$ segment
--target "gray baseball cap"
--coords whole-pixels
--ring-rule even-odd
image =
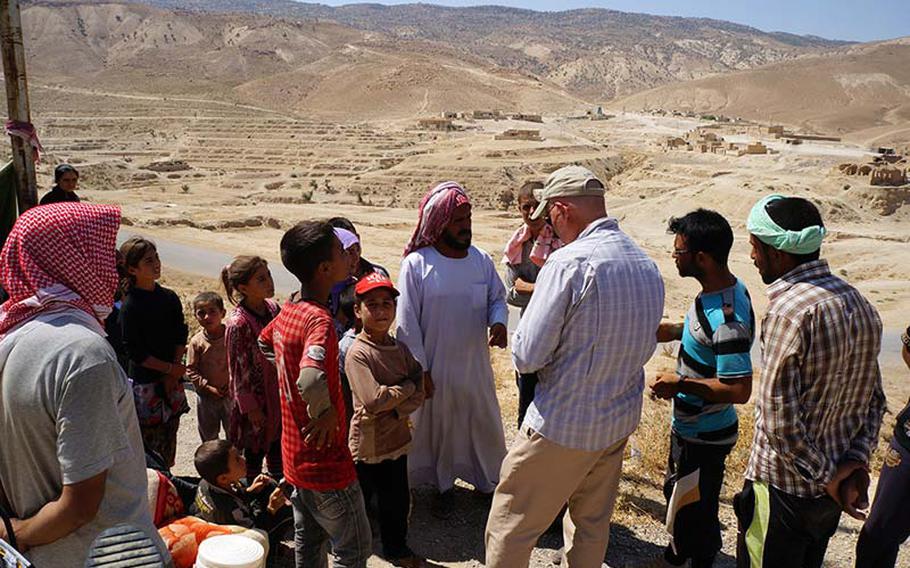
[[[540,203],[537,208],[531,215],[532,221],[540,218],[546,210],[550,199],[560,197],[603,196],[605,191],[604,185],[591,170],[577,165],[569,165],[561,168],[550,174],[543,189],[535,193],[539,198]]]

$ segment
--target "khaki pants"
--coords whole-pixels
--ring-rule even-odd
[[[566,568],[600,568],[604,560],[609,538],[609,527],[620,480],[625,439],[604,450],[589,451],[567,448],[549,441],[535,431],[524,430],[503,462],[499,484],[496,489],[485,533],[487,568],[528,567],[532,550],[538,539],[554,520],[564,505],[569,504],[563,523]]]

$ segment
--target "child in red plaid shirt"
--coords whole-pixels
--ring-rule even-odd
[[[290,298],[280,313],[260,334],[260,345],[266,354],[275,358],[281,399],[282,429],[282,456],[285,479],[295,487],[291,500],[294,512],[296,568],[327,567],[327,545],[331,543],[335,567],[364,568],[371,553],[371,532],[347,439],[347,420],[339,375],[338,340],[327,304],[332,285],[348,277],[348,269],[340,242],[329,224],[321,221],[304,221],[287,231],[281,241],[282,263],[301,283],[301,290]]]

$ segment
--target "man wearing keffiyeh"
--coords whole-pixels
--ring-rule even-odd
[[[522,185],[517,194],[518,208],[524,222],[513,234],[505,246],[503,260],[507,268],[507,300],[510,305],[520,308],[522,316],[529,303],[540,270],[550,253],[560,248],[562,244],[552,227],[544,218],[530,219],[531,215],[539,204],[534,192],[543,190],[544,184],[537,181],[531,181]],[[533,400],[538,379],[535,374],[521,374],[516,372],[516,381],[519,391],[519,402],[517,422],[520,427],[528,407]]]
[[[491,493],[498,482],[500,466],[506,451],[503,431],[488,350],[490,346],[505,348],[507,340],[507,310],[505,290],[490,256],[471,245],[471,205],[465,190],[456,182],[445,182],[432,189],[420,203],[419,223],[406,249],[399,276],[398,323],[397,339],[405,343],[423,368],[427,402],[414,414],[415,428],[413,447],[408,457],[411,484],[430,484],[440,492],[440,498],[434,506],[434,513],[445,518],[451,510],[454,481],[459,478],[471,484],[480,492]]]
[[[867,503],[869,457],[876,446],[886,402],[878,362],[883,324],[874,306],[850,284],[835,276],[819,253],[826,231],[819,210],[807,199],[771,195],[756,203],[747,219],[753,260],[768,288],[769,306],[761,324],[762,352],[762,374],[756,398],[754,437],[743,490],[733,499],[738,521],[737,560],[738,567],[821,568],[830,537],[836,532],[842,509],[855,518],[862,518],[861,510]]]
[[[0,278],[10,297],[0,308],[0,495],[0,502],[14,516],[12,528],[19,546],[36,566],[83,566],[94,536],[115,525],[128,524],[144,532],[157,546],[162,557],[167,554],[148,510],[144,454],[131,388],[111,346],[107,343],[102,322],[111,310],[117,285],[115,247],[121,212],[115,207],[66,203],[32,208],[19,218],[0,253]],[[0,539],[12,540],[0,527]]]

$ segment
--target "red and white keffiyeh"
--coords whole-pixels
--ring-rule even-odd
[[[118,281],[115,252],[117,234],[120,222],[120,209],[111,206],[74,203],[60,203],[36,207],[27,211],[17,220],[0,254],[0,281],[10,298],[0,307],[0,339],[17,326],[42,313],[78,308],[101,322],[110,314]]]
[[[435,244],[443,233],[446,226],[450,223],[453,212],[458,206],[470,203],[470,199],[462,186],[453,180],[438,185],[426,194],[420,203],[418,224],[404,252],[404,257],[418,249]]]
[[[32,123],[12,120],[8,120],[5,124],[5,130],[7,135],[20,138],[32,147],[33,153],[33,159],[36,163],[40,163],[40,158],[41,154],[44,150],[38,138],[37,131]]]
[[[551,253],[563,245],[549,224],[545,224],[541,229],[530,252],[530,259],[536,266],[542,266]],[[521,264],[523,244],[533,237],[527,225],[523,224],[520,228],[515,231],[505,247],[503,262],[514,265]]]

